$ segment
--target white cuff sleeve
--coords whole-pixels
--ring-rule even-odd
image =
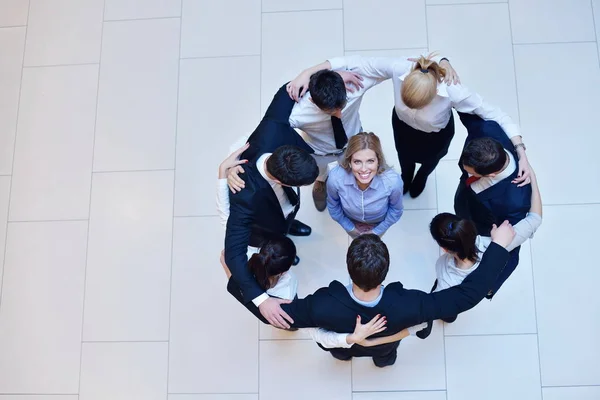
[[[217,199],[216,197],[218,215],[219,215],[222,225],[226,227],[227,222],[230,212],[229,191],[226,178],[218,179],[217,186]]]
[[[264,293],[254,299],[252,301],[256,307],[259,307],[263,302],[269,298],[269,295],[266,293]]]
[[[352,347],[352,344],[348,344],[346,341],[348,334],[344,334],[326,330],[321,328],[309,328],[309,333],[314,341],[320,344],[326,348],[348,348]]]

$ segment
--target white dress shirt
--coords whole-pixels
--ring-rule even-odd
[[[281,185],[277,182],[273,180],[267,175],[266,166],[266,160],[273,153],[266,153],[259,157],[256,163],[256,166],[262,177],[269,183],[275,194],[279,202],[285,218],[294,211],[294,207],[291,203],[284,191]]]
[[[503,180],[509,177],[513,174],[517,167],[516,161],[511,153],[505,150],[506,153],[509,159],[509,163],[507,167],[497,175],[493,177],[482,177],[470,185],[471,189],[477,194],[478,194],[491,187]]]
[[[314,150],[316,155],[336,154],[344,151],[336,147],[333,128],[331,121],[331,116],[320,109],[313,103],[310,96],[310,91],[294,105],[289,121],[292,127],[301,130],[300,134],[310,147]],[[362,83],[364,87],[358,88],[353,93],[347,92],[347,103],[342,112],[342,123],[347,136],[350,137],[360,132],[362,125],[360,119],[359,109],[363,96],[367,90],[386,79],[381,79],[364,76]],[[339,58],[329,59],[333,70],[344,68],[340,65],[335,63]]]
[[[404,79],[412,71],[413,63],[403,58],[371,57],[357,56],[342,57],[329,60],[333,69],[348,69],[359,74],[365,78],[382,80],[393,79],[395,109],[398,118],[415,129],[428,133],[437,132],[446,127],[450,119],[452,107],[460,112],[479,115],[482,119],[496,121],[502,128],[509,138],[520,135],[519,127],[512,120],[509,116],[498,108],[486,103],[480,95],[472,92],[461,84],[453,85],[448,85],[442,82],[437,86],[437,95],[431,103],[421,109],[411,109],[404,104],[401,98],[401,90]],[[433,61],[439,61],[438,57]]]

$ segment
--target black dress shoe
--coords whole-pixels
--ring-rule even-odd
[[[300,260],[298,256],[295,256],[294,260],[292,265],[295,266],[299,264]]]
[[[311,234],[312,230],[309,226],[297,220],[293,220],[291,224],[288,234],[294,236],[307,236]]]
[[[417,173],[410,186],[410,195],[413,199],[417,197],[424,191],[426,184],[428,176],[424,176],[421,174]]]
[[[433,323],[433,321],[429,321],[426,328],[424,328],[416,333],[416,336],[421,339],[425,339],[429,336],[432,331]]]

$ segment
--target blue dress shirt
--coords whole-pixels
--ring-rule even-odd
[[[373,229],[373,234],[382,235],[392,225],[399,220],[403,212],[403,183],[399,174],[391,168],[375,176],[368,188],[363,191],[358,186],[352,172],[346,170],[339,165],[331,170],[327,182],[327,208],[332,218],[336,221],[348,232],[355,228],[354,221],[377,225]]]

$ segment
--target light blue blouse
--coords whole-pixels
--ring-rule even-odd
[[[336,221],[348,232],[355,228],[354,221],[377,224],[372,232],[381,236],[388,228],[399,220],[403,212],[403,183],[401,177],[393,169],[389,169],[374,177],[369,187],[364,191],[359,188],[353,174],[338,165],[330,171],[327,181],[327,208],[332,218]]]

